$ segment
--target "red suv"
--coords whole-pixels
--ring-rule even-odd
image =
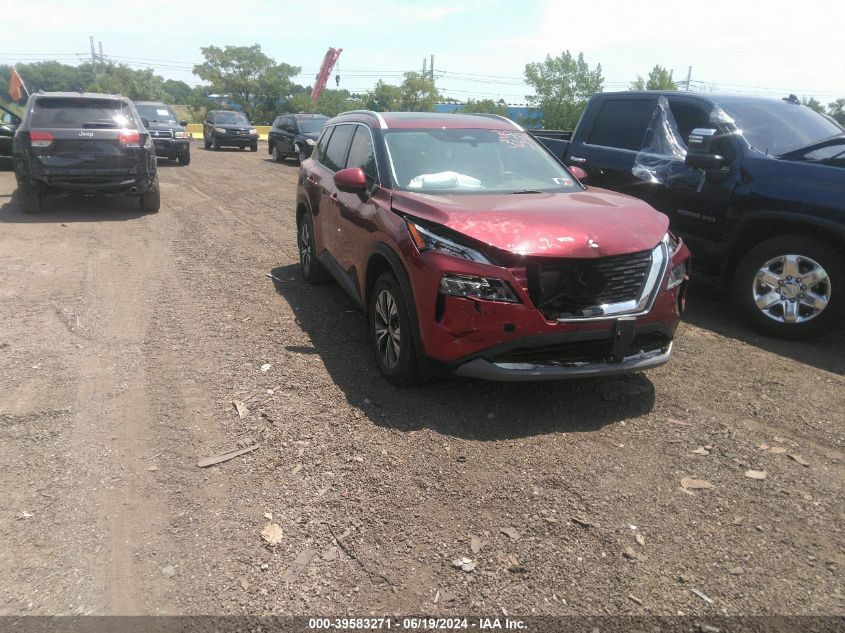
[[[329,120],[313,152],[300,168],[296,209],[301,272],[307,283],[319,283],[334,278],[364,310],[379,369],[394,384],[409,384],[432,372],[505,381],[554,379],[619,374],[656,367],[669,361],[673,335],[683,310],[689,258],[687,246],[667,231],[668,218],[637,198],[580,185],[577,168],[568,169],[514,122],[499,116],[352,111]]]

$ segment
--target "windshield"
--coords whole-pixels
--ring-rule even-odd
[[[215,116],[214,122],[220,124],[234,124],[249,125],[249,121],[244,114],[237,112],[218,112]]]
[[[737,127],[752,147],[764,153],[776,155],[783,155],[844,132],[837,125],[806,106],[791,103],[774,101],[769,103],[751,102],[726,103],[721,106],[734,121]]]
[[[580,191],[580,187],[562,166],[524,131],[469,129],[407,129],[386,131],[384,135],[394,179],[399,189],[466,193],[517,192],[559,192]]]
[[[317,118],[298,119],[297,122],[302,134],[316,134],[320,132],[328,119],[327,117],[321,117]]]
[[[120,100],[80,98],[42,98],[36,100],[30,115],[30,127],[35,128],[50,128],[73,129],[85,128],[94,129],[98,128],[111,129],[130,127],[137,127],[131,112]]]
[[[177,123],[175,116],[165,104],[155,104],[153,105],[136,105],[136,108],[142,118],[146,119],[150,122]]]

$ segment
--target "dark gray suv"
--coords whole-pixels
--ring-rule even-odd
[[[159,212],[160,196],[155,151],[152,140],[133,104],[127,98],[117,95],[90,93],[39,92],[29,96],[23,121],[15,135],[13,143],[13,159],[18,188],[19,205],[25,213],[39,212],[45,196],[75,192],[86,194],[125,195],[137,197],[144,212]]]

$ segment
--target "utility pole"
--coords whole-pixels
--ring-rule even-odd
[[[102,42],[100,40],[99,45],[100,68],[100,72],[101,76],[105,76],[105,64],[103,54]]]
[[[692,70],[692,66],[689,66],[688,71],[686,82],[685,81],[686,86],[685,90],[688,91],[690,90],[691,76]]]
[[[431,54],[430,59],[430,70],[432,85],[434,82],[434,54]]]
[[[425,78],[427,74],[427,62],[426,58],[423,58],[422,73],[423,78]]]
[[[92,73],[96,73],[96,69],[95,62],[96,56],[94,46],[94,41],[93,36],[89,36],[91,59]]]

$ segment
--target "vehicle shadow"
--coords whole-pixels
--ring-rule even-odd
[[[145,215],[140,211],[137,197],[104,197],[76,195],[46,199],[42,204],[41,212],[33,214],[24,214],[20,209],[15,195],[9,195],[9,201],[0,206],[0,223],[18,223],[22,224],[119,221],[136,219]]]
[[[687,300],[687,309],[684,316],[684,321],[697,326],[746,343],[775,354],[840,375],[845,374],[845,332],[841,329],[835,329],[819,337],[802,341],[794,341],[772,338],[756,332],[740,316],[730,301],[726,291],[713,284],[693,278],[688,289]]]
[[[296,316],[297,323],[310,338],[312,346],[290,345],[285,348],[288,352],[319,355],[333,381],[343,392],[348,402],[362,411],[378,425],[406,432],[427,428],[440,434],[485,441],[491,441],[552,433],[596,431],[609,424],[646,414],[653,409],[655,396],[653,384],[642,374],[623,378],[524,383],[501,383],[454,378],[440,378],[412,388],[397,388],[385,381],[378,371],[365,331],[363,315],[337,285],[312,286],[302,282],[297,265],[277,267],[271,271],[276,292],[289,304]],[[638,385],[639,395],[622,397],[619,401],[606,401],[598,392],[599,385],[619,381]]]

